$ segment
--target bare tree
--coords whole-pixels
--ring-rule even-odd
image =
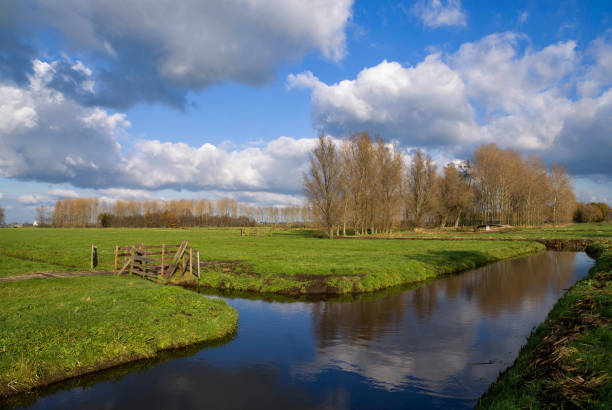
[[[403,169],[403,164],[400,152],[395,145],[388,146],[383,139],[378,138],[376,144],[376,161],[379,170],[378,177],[378,181],[375,185],[378,189],[378,199],[380,204],[379,208],[380,218],[379,217],[381,232],[390,233],[393,225],[394,215],[401,201],[401,188]]]
[[[0,209],[0,225],[4,225],[5,223],[5,212],[3,208],[1,206]]]
[[[424,216],[431,208],[435,186],[436,172],[431,157],[419,149],[416,153],[407,171],[405,183],[406,220],[411,220],[415,226],[421,226]]]
[[[337,221],[340,196],[340,172],[341,172],[339,160],[333,141],[329,138],[320,133],[318,140],[318,144],[310,156],[310,169],[308,173],[304,175],[304,192],[319,215],[325,227],[329,237],[333,237],[333,226]]]
[[[448,164],[444,169],[441,177],[439,181],[438,200],[439,213],[441,214],[440,226],[445,227],[448,218],[454,218],[454,224],[455,230],[459,225],[461,215],[464,214],[473,202],[473,195],[468,182],[460,174],[456,167],[452,164]]]
[[[570,220],[575,208],[575,197],[571,187],[570,180],[563,166],[557,164],[553,166],[550,174],[551,188],[551,194],[550,198],[552,215],[552,222],[556,225],[561,222],[566,222]]]

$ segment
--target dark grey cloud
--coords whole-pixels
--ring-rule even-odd
[[[565,117],[562,131],[555,141],[549,152],[545,153],[545,157],[551,162],[557,162],[565,164],[573,173],[579,175],[602,174],[612,178],[612,88],[597,98],[585,98],[575,103],[572,112]]]
[[[45,50],[35,50],[37,43],[28,33],[38,29],[51,29],[59,35],[54,39],[60,48],[54,52],[65,52],[74,59],[82,60],[92,69],[96,92],[86,93],[79,87],[83,74],[71,69],[72,61],[64,61],[57,66],[58,74],[50,85],[83,104],[123,109],[139,102],[155,103],[162,102],[181,108],[185,106],[187,91],[197,91],[220,82],[234,82],[256,86],[264,84],[274,78],[276,66],[282,62],[298,60],[311,51],[319,51],[326,59],[337,60],[345,55],[345,27],[351,17],[352,0],[264,0],[255,2],[243,0],[210,1],[194,0],[173,1],[111,0],[100,2],[85,2],[77,0],[6,0],[1,7],[5,17],[0,19],[0,75],[22,84],[27,80],[28,62]]]
[[[187,103],[187,88],[177,87],[165,81],[161,81],[152,67],[144,67],[137,70],[126,61],[125,67],[113,67],[112,71],[103,69],[96,69],[95,73],[89,75],[81,71],[74,69],[74,63],[64,60],[59,60],[54,63],[55,76],[48,86],[59,91],[86,106],[94,106],[111,107],[115,109],[124,110],[139,102],[144,102],[150,104],[161,102],[183,110]],[[93,90],[87,90],[83,86],[88,81],[92,82]]]
[[[27,82],[27,77],[31,72],[31,60],[36,53],[36,51],[30,44],[34,37],[32,32],[22,24],[25,16],[25,10],[21,7],[21,3],[11,0],[0,2],[0,79],[9,79],[19,84],[23,84]]]

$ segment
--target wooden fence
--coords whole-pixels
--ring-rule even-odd
[[[241,237],[248,236],[272,236],[274,229],[265,227],[261,228],[252,227],[250,228],[242,228],[240,229]]]
[[[200,278],[200,252],[189,246],[187,241],[184,241],[180,244],[143,246],[142,242],[139,246],[115,246],[114,275],[129,274],[134,274],[144,277],[149,277],[162,276],[168,279],[178,272],[185,273],[188,268],[190,274]],[[194,273],[194,263],[196,268]]]

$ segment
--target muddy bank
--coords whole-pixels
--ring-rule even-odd
[[[562,251],[585,252],[588,246],[594,244],[594,240],[582,239],[536,239],[536,241],[545,245],[547,250]]]

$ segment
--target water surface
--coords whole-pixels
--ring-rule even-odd
[[[165,408],[260,409],[363,408],[450,408],[473,407],[479,397],[496,378],[499,372],[511,365],[533,327],[542,321],[563,291],[586,274],[593,263],[584,253],[548,252],[534,256],[496,263],[467,273],[437,280],[414,289],[364,296],[353,301],[279,302],[233,298],[225,299],[239,311],[239,326],[236,336],[224,345],[173,354],[160,363],[127,367],[76,382],[87,386],[55,386],[40,397],[26,395],[21,403],[32,402],[32,408]]]

